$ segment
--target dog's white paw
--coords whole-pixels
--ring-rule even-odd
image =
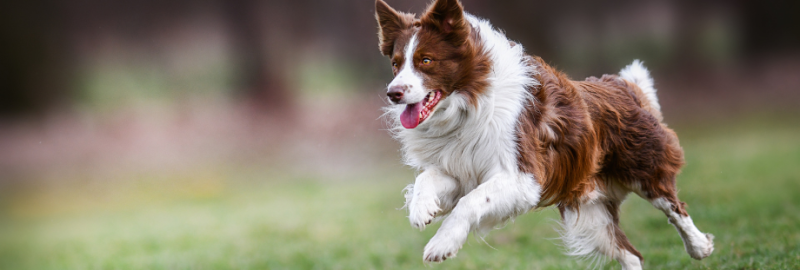
[[[435,198],[431,197],[417,197],[412,200],[408,207],[409,211],[409,220],[412,227],[424,230],[426,226],[431,223],[436,215],[441,210],[438,205]]]
[[[691,243],[691,247],[688,245],[686,246],[687,252],[693,258],[697,260],[701,260],[709,256],[713,252],[714,248],[713,240],[714,236],[711,234],[705,233],[703,238],[701,238],[693,243]]]
[[[444,230],[440,229],[440,231],[429,241],[424,250],[423,259],[426,262],[441,262],[449,258],[455,257],[457,253],[461,248],[463,244],[466,240],[468,235],[468,230],[462,230],[454,229]]]

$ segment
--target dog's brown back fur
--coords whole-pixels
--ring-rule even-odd
[[[635,84],[614,75],[605,75],[599,79],[591,77],[584,81],[572,81],[567,76],[551,67],[538,57],[529,57],[528,62],[537,68],[535,76],[540,85],[529,90],[534,97],[520,116],[518,131],[519,139],[519,165],[521,172],[532,173],[543,188],[540,206],[556,204],[563,207],[577,208],[583,196],[594,188],[605,189],[616,182],[649,198],[665,197],[677,207],[676,212],[686,215],[685,211],[675,195],[675,177],[683,164],[683,152],[673,131],[661,122],[661,113],[653,108],[640,88]]]

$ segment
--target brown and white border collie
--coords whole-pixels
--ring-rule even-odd
[[[709,256],[713,250],[712,235],[699,232],[676,193],[676,176],[684,162],[682,149],[675,133],[664,124],[652,80],[647,69],[637,60],[617,74],[589,78],[584,81],[573,81],[537,57],[527,55],[521,45],[512,41],[486,21],[465,13],[458,0],[438,0],[431,4],[421,17],[396,11],[381,0],[376,0],[376,13],[380,51],[390,58],[395,77],[387,87],[390,104],[385,115],[390,121],[393,135],[401,142],[405,163],[421,171],[414,183],[406,188],[406,205],[412,227],[423,229],[434,220],[443,220],[440,228],[424,249],[423,261],[439,262],[456,255],[471,231],[485,232],[519,215],[534,209],[555,205],[560,210],[563,226],[562,237],[569,255],[608,257],[615,259],[626,269],[641,269],[642,257],[619,228],[619,206],[629,192],[636,193],[665,214],[678,231],[690,256],[698,260]]]

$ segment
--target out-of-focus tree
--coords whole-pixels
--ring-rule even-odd
[[[744,15],[743,25],[745,37],[744,41],[744,45],[746,52],[749,56],[756,56],[766,54],[788,53],[793,54],[800,52],[800,1],[769,0],[753,1],[743,1],[737,1]]]
[[[70,94],[68,85],[70,72],[67,54],[64,45],[66,37],[63,32],[63,15],[56,7],[53,1],[45,0],[36,0],[32,1],[8,1],[0,5],[0,115],[11,116],[40,112],[68,98]]]
[[[285,82],[286,78],[277,69],[275,51],[268,51],[278,37],[268,34],[270,24],[281,24],[284,10],[275,10],[270,8],[270,3],[256,0],[224,0],[220,2],[232,45],[232,60],[234,64],[234,86],[242,96],[250,100],[252,105],[256,108],[271,111],[286,111],[290,106],[291,102],[290,93]]]

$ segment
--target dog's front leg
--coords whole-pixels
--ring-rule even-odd
[[[517,215],[524,213],[537,205],[540,197],[541,188],[531,175],[518,173],[501,173],[495,175],[461,198],[449,216],[443,222],[436,234],[425,247],[423,259],[428,262],[439,262],[447,258],[454,257],[466,240],[470,231],[479,229],[487,230]]]
[[[453,178],[445,174],[436,168],[428,168],[416,178],[416,182],[406,187],[406,206],[409,211],[409,220],[412,226],[421,230],[431,223],[437,214],[443,214],[449,212],[454,206],[458,191],[458,182]]]

